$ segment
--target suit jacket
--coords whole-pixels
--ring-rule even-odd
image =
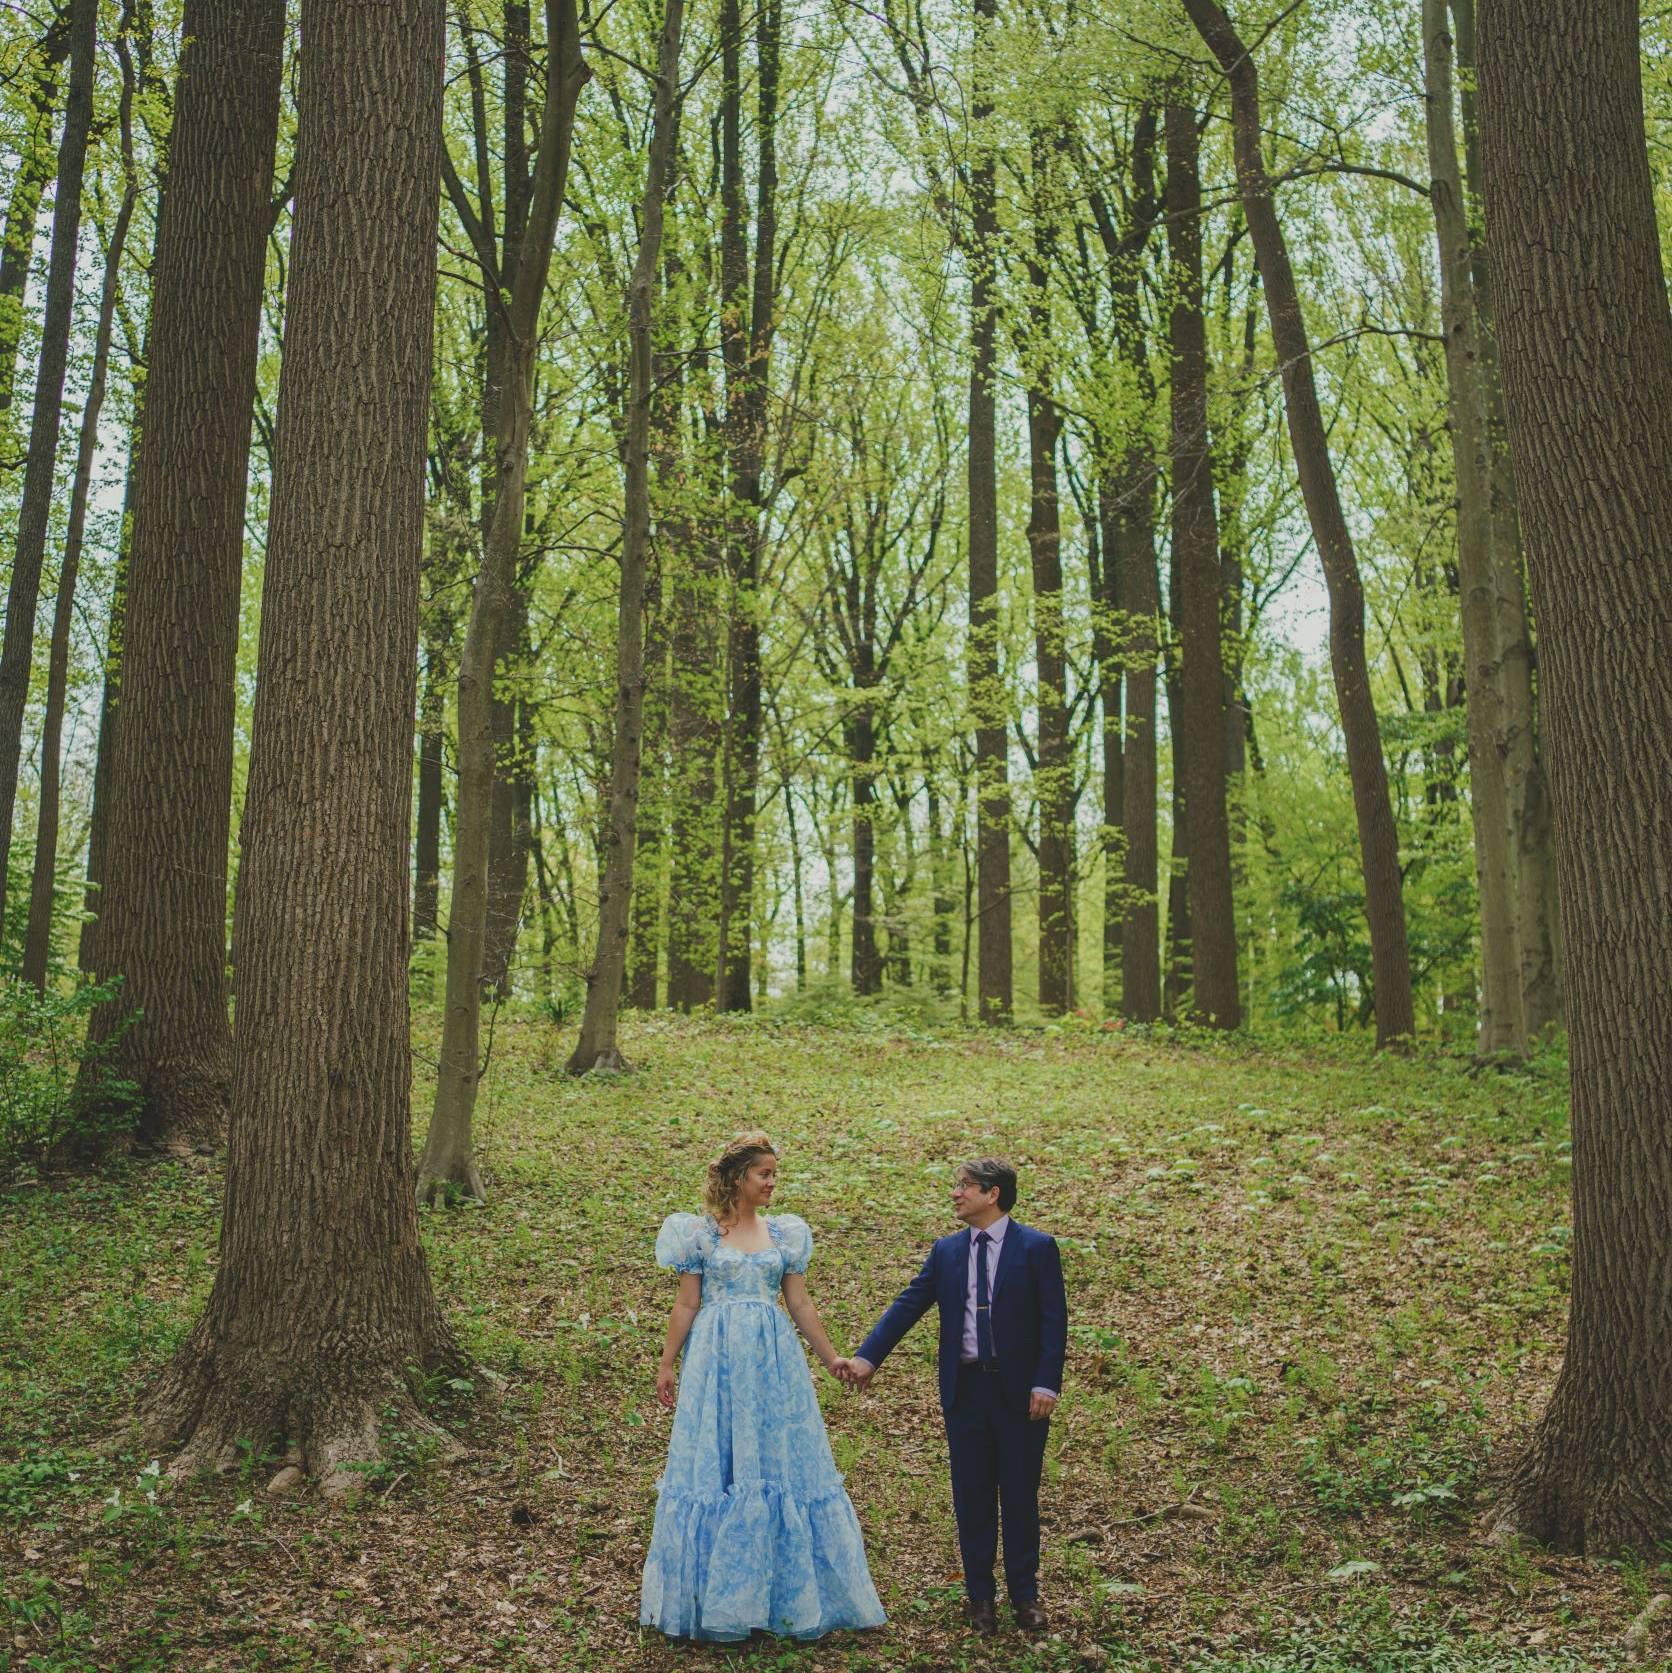
[[[1012,1219],[1002,1244],[991,1287],[991,1329],[1001,1391],[1007,1403],[1025,1412],[1034,1387],[1061,1391],[1067,1336],[1066,1296],[1058,1248],[1052,1237]],[[962,1351],[971,1231],[966,1227],[936,1241],[917,1276],[895,1300],[855,1355],[877,1366],[933,1304],[939,1307],[938,1381],[943,1411],[952,1410]]]

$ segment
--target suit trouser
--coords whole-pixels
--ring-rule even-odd
[[[1018,1413],[1004,1400],[998,1376],[969,1365],[960,1369],[954,1403],[946,1418],[954,1503],[967,1595],[976,1602],[995,1599],[994,1569],[1002,1511],[1004,1566],[1007,1591],[1012,1603],[1037,1600],[1040,1543],[1038,1497],[1049,1422],[1028,1420],[1025,1409]]]

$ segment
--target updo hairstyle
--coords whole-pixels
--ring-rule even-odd
[[[763,1156],[776,1156],[777,1152],[765,1131],[753,1130],[741,1134],[734,1138],[707,1168],[704,1197],[705,1207],[717,1223],[726,1220],[735,1210],[738,1186],[747,1170]]]

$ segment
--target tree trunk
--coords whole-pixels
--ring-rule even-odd
[[[932,764],[925,776],[932,897],[932,921],[930,982],[934,992],[943,998],[951,993],[952,920],[956,905],[953,895],[952,857],[949,848],[950,834],[945,828],[945,811]]]
[[[1161,1016],[1162,994],[1160,954],[1157,722],[1158,702],[1157,660],[1160,607],[1157,560],[1155,551],[1153,467],[1142,441],[1128,446],[1123,464],[1120,515],[1126,705],[1123,768],[1122,827],[1126,836],[1121,952],[1121,1012],[1128,1021],[1152,1023]]]
[[[120,1037],[109,1062],[141,1088],[140,1137],[173,1148],[217,1144],[224,1134],[233,1064],[226,981],[227,862],[233,768],[236,666],[247,475],[280,91],[285,9],[280,0],[192,0],[183,22],[185,40],[155,255],[143,440],[138,460],[121,672],[121,712],[111,770],[110,825],[98,940],[100,975],[121,975],[122,989],[90,1018],[90,1041]]]
[[[520,675],[528,663],[528,614],[530,577],[518,574],[513,580],[509,610],[501,626],[502,648],[497,663],[491,707],[494,760],[491,799],[487,918],[484,958],[484,984],[503,1002],[512,992],[512,966],[527,889],[529,844],[526,792],[531,764],[524,760],[519,737]]]
[[[1452,453],[1457,489],[1458,564],[1465,657],[1471,812],[1481,921],[1481,990],[1476,1049],[1482,1055],[1526,1050],[1510,804],[1504,769],[1506,732],[1491,525],[1490,446],[1482,400],[1478,329],[1471,286],[1467,214],[1457,164],[1447,0],[1422,0],[1430,190],[1437,230]]]
[[[747,1011],[752,1007],[750,965],[753,939],[755,848],[760,750],[763,713],[759,587],[767,407],[776,300],[776,132],[782,0],[764,0],[757,13],[757,181],[752,285],[746,245],[747,226],[742,196],[740,61],[742,26],[737,0],[723,0],[721,11],[724,94],[722,125],[722,343],[726,372],[726,442],[732,478],[728,541],[732,587],[728,656],[730,710],[726,754],[726,815],[722,846],[717,1004],[721,1011]]]
[[[1481,200],[1474,0],[1453,0],[1467,186],[1478,214],[1471,215],[1471,269],[1477,317],[1482,394],[1490,443],[1492,541],[1507,753],[1505,761],[1513,832],[1523,1021],[1530,1039],[1562,1019],[1556,926],[1557,907],[1549,795],[1533,677],[1536,657],[1527,603],[1521,533],[1508,448],[1490,277],[1490,239],[1480,236],[1478,209]]]
[[[458,773],[443,1026],[432,1115],[418,1169],[418,1192],[425,1202],[485,1199],[485,1189],[473,1152],[472,1124],[480,1073],[480,1018],[486,967],[495,746],[492,711],[494,678],[521,547],[539,321],[569,162],[576,101],[589,73],[581,54],[574,0],[547,0],[547,93],[538,153],[520,224],[508,220],[503,267],[487,226],[471,209],[443,154],[449,195],[475,244],[480,262],[501,281],[488,302],[492,344],[489,373],[494,412],[492,509],[459,665],[457,705]]]
[[[424,687],[420,703],[420,718],[417,787],[414,913],[414,940],[432,939],[439,930],[439,890],[442,822],[445,797],[444,775],[446,654],[438,634],[426,650]]]
[[[0,924],[4,923],[9,861],[33,655],[34,631],[51,509],[73,302],[83,174],[92,115],[97,0],[71,0],[69,53],[70,65],[65,126],[58,153],[51,249],[28,452],[0,656]]]
[[[69,49],[68,8],[58,8],[31,55],[29,97],[31,116],[18,159],[4,225],[4,241],[0,251],[0,414],[9,413],[14,401],[17,362],[26,318],[24,295],[30,271],[41,199],[57,160],[53,142],[60,68]]]
[[[1501,1527],[1570,1552],[1652,1552],[1672,1535],[1672,1299],[1666,1205],[1672,1198],[1672,923],[1665,892],[1672,865],[1672,478],[1672,335],[1644,131],[1638,9],[1633,0],[1496,0],[1483,14],[1480,41],[1481,146],[1488,225],[1503,232],[1492,245],[1504,396],[1540,643],[1541,686],[1554,816],[1571,1048],[1573,1163],[1572,1293],[1565,1361],[1552,1396],[1504,1490]]]
[[[1260,271],[1281,372],[1292,449],[1329,596],[1331,662],[1344,735],[1358,831],[1371,947],[1378,1046],[1389,1046],[1410,1036],[1414,1029],[1414,1009],[1396,827],[1365,653],[1363,592],[1354,545],[1342,508],[1317,393],[1303,311],[1263,159],[1258,78],[1254,61],[1216,0],[1183,0],[1185,9],[1230,82],[1238,185]]]
[[[60,815],[61,741],[68,680],[71,629],[99,421],[105,393],[110,346],[120,280],[120,267],[137,194],[133,163],[131,129],[133,80],[131,56],[124,38],[119,44],[124,75],[120,119],[125,187],[108,243],[88,392],[82,416],[50,646],[48,684],[42,734],[40,788],[29,912],[22,964],[22,977],[44,995],[51,950]]]
[[[144,1405],[146,1441],[178,1451],[174,1471],[235,1467],[241,1448],[280,1438],[331,1493],[352,1489],[391,1417],[410,1436],[436,1433],[412,1398],[416,1378],[461,1367],[461,1355],[434,1299],[412,1196],[407,976],[412,749],[438,196],[443,29],[440,0],[410,0],[398,7],[361,0],[303,0],[298,98],[296,204],[262,616],[259,687],[238,886],[239,1028],[219,1262],[208,1306]],[[377,390],[376,422],[368,423],[364,391]]]
[[[883,977],[882,963],[876,931],[875,782],[875,727],[870,703],[862,700],[854,709],[845,727],[850,768],[852,807],[852,893],[851,982],[855,995],[866,996],[881,992]]]
[[[1007,708],[999,667],[996,421],[995,392],[997,318],[996,286],[999,232],[996,198],[996,138],[988,131],[993,119],[991,51],[997,0],[974,0],[975,52],[970,178],[971,368],[969,391],[968,498],[969,621],[967,659],[970,704],[976,737],[977,817],[978,1017],[997,1025],[1010,1021],[1013,1007]]]
[[[1221,641],[1221,565],[1208,429],[1207,348],[1202,303],[1199,141],[1195,111],[1170,103],[1165,114],[1167,157],[1166,199],[1172,272],[1171,295],[1173,544],[1180,587],[1182,748],[1175,748],[1175,773],[1184,778],[1189,850],[1188,886],[1193,974],[1192,1017],[1217,1028],[1236,1029],[1242,1020],[1226,794],[1225,664]]]
[[[1099,437],[1095,523],[1087,532],[1093,614],[1093,648],[1098,671],[1102,755],[1101,842],[1104,870],[1101,965],[1101,998],[1105,1016],[1113,1016],[1118,1007],[1123,916],[1120,883],[1126,847],[1123,823],[1125,757],[1123,699],[1124,674],[1117,626],[1124,602],[1116,493]]]
[[[1172,761],[1170,862],[1167,877],[1167,914],[1165,928],[1165,962],[1161,994],[1161,1012],[1168,1019],[1179,1018],[1192,987],[1192,933],[1189,890],[1190,836],[1186,788],[1189,776],[1187,756],[1189,741],[1185,726],[1182,684],[1178,648],[1181,636],[1182,587],[1179,580],[1177,545],[1173,548],[1169,589],[1170,641],[1166,654],[1165,679]]]
[[[607,859],[601,879],[597,952],[587,975],[587,999],[578,1042],[567,1066],[571,1074],[626,1068],[616,1040],[625,964],[636,841],[644,687],[643,606],[650,537],[650,424],[652,399],[652,312],[674,128],[683,9],[681,0],[665,0],[656,82],[653,127],[642,206],[640,244],[628,289],[629,381],[625,460],[626,484],[619,601],[616,683]]]
[[[790,779],[785,777],[782,788],[790,848],[795,929],[795,953],[796,993],[805,990],[808,978],[807,943],[805,917],[803,856],[797,821],[793,788]]]

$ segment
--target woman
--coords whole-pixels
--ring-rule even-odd
[[[776,1184],[777,1154],[764,1133],[752,1132],[736,1138],[708,1168],[704,1217],[681,1212],[666,1218],[656,1242],[656,1261],[681,1275],[657,1378],[657,1399],[676,1413],[641,1590],[641,1622],[672,1636],[721,1641],[741,1640],[758,1628],[801,1639],[883,1624],[885,1617],[868,1571],[858,1522],[831,1454],[810,1371],[790,1324],[792,1317],[828,1371],[838,1360],[804,1284],[813,1241],[806,1223],[796,1215],[763,1216]],[[790,1317],[775,1305],[781,1289]],[[683,1374],[674,1370],[683,1347]]]

